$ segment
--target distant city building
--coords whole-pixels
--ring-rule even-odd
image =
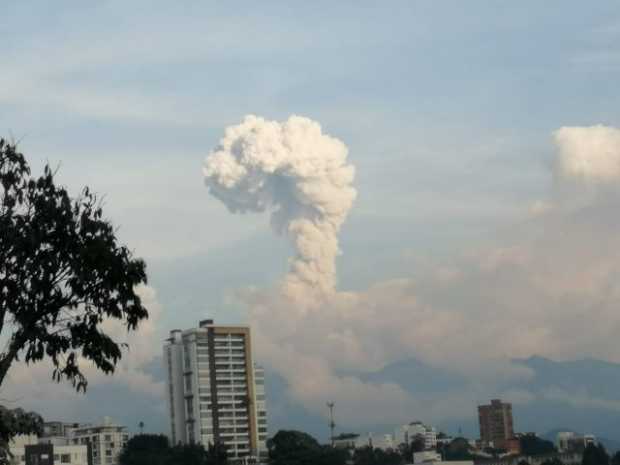
[[[332,438],[333,445],[335,448],[344,449],[354,450],[368,445],[366,441],[360,434],[352,433],[342,433]]]
[[[103,421],[100,425],[80,425],[77,427],[71,427],[68,433],[68,438],[73,445],[88,445],[91,458],[89,465],[118,465],[118,459],[121,452],[128,441],[129,437],[125,426],[113,424],[109,417],[105,417]]]
[[[556,445],[559,452],[582,452],[590,444],[596,444],[596,436],[589,434],[583,435],[579,435],[573,432],[559,432],[556,437]]]
[[[435,449],[437,445],[437,433],[435,427],[428,426],[419,421],[415,421],[397,428],[394,434],[394,441],[396,445],[404,443],[405,444],[409,444],[414,441],[416,437],[420,437],[424,439],[424,449]]]
[[[200,321],[199,327],[184,331],[172,330],[164,348],[164,362],[167,375],[167,398],[169,410],[172,443],[199,443],[207,447],[212,444],[221,444],[225,446],[231,459],[240,459],[266,455],[267,425],[263,369],[255,366],[253,360],[250,328],[246,326],[225,326],[213,324],[213,320]]]
[[[77,423],[54,421],[45,422],[43,428],[43,432],[41,438],[59,437],[66,438],[72,435],[73,431],[78,428],[84,425]]]
[[[389,434],[380,434],[374,435],[370,432],[367,437],[368,437],[368,442],[371,447],[380,449],[385,450],[394,450],[398,447],[395,443],[393,435]]]
[[[76,444],[74,441],[74,433],[77,428],[89,426],[84,424],[55,421],[44,422],[42,435],[38,439],[38,444],[51,444],[56,446],[60,446],[72,444]]]
[[[428,463],[432,463],[441,462],[442,458],[438,452],[430,450],[426,450],[428,451],[416,452],[413,455],[413,464]]]
[[[435,451],[429,450],[427,451],[417,452],[413,454],[413,464],[416,465],[424,464],[431,465],[474,465],[474,462],[469,460],[457,461],[443,461],[441,455]]]
[[[443,433],[439,433],[436,438],[437,444],[438,445],[444,445],[448,444],[453,441],[454,437],[452,436],[447,435]]]
[[[533,456],[523,455],[509,455],[499,458],[476,458],[474,462],[477,465],[518,465],[526,461],[530,465],[542,465],[556,459],[565,465],[581,465],[583,457],[581,453],[553,453],[551,454],[546,454]],[[449,465],[454,465],[454,462],[449,462]]]
[[[481,441],[483,446],[489,446],[497,448],[501,448],[510,449],[514,447],[514,434],[512,410],[512,405],[509,403],[504,403],[497,399],[493,399],[489,405],[482,405],[478,407],[480,432]]]
[[[343,433],[333,438],[333,443],[335,448],[354,450],[366,447],[371,447],[384,450],[393,450],[397,448],[394,442],[393,436],[390,434],[379,434],[367,433],[363,435],[352,433]]]

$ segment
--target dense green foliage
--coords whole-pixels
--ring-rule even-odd
[[[401,454],[396,451],[386,451],[368,446],[354,451],[353,460],[354,465],[398,465],[406,463]]]
[[[349,452],[345,450],[337,449],[319,444],[313,437],[303,432],[291,430],[280,430],[273,438],[268,441],[269,456],[271,465],[344,465],[349,457]]]
[[[226,463],[226,451],[221,447],[211,447],[207,450],[201,445],[178,445],[171,447],[167,437],[163,435],[138,435],[131,438],[124,449],[119,458],[120,465],[222,465]]]
[[[585,449],[583,453],[582,465],[609,465],[610,459],[603,445],[601,444],[595,445],[590,443]]]
[[[28,435],[29,434],[41,434],[43,427],[43,418],[35,412],[26,412],[19,408],[15,409],[10,409],[0,406],[0,441],[7,442],[15,435],[20,434]]]
[[[539,437],[534,434],[525,434],[520,437],[519,442],[520,440],[521,453],[524,455],[530,456],[550,454],[556,452],[556,448],[552,442],[545,440]]]
[[[542,462],[542,465],[564,465],[564,464],[559,458],[555,457],[553,457]]]
[[[0,465],[4,465],[10,463],[9,442],[12,437],[19,434],[41,434],[43,427],[43,420],[41,416],[33,412],[26,412],[19,408],[15,409],[10,409],[0,406]]]
[[[444,460],[449,461],[458,461],[473,460],[473,455],[471,450],[471,446],[465,438],[460,437],[452,440],[450,443],[439,449],[439,451],[444,459]]]
[[[0,333],[7,342],[7,348],[0,356],[0,385],[14,361],[22,357],[28,363],[49,359],[54,365],[52,377],[58,381],[66,378],[78,390],[85,390],[88,382],[80,366],[81,359],[106,373],[112,373],[121,356],[121,346],[104,331],[103,322],[111,319],[120,321],[131,331],[148,316],[135,287],[146,282],[145,263],[133,257],[129,249],[118,244],[113,225],[103,218],[101,206],[95,195],[86,188],[73,200],[64,187],[56,185],[52,170],[47,165],[42,176],[32,177],[25,157],[13,146],[0,139]]]

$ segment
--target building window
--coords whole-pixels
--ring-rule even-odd
[[[69,454],[62,454],[60,459],[61,463],[71,463],[71,455]]]

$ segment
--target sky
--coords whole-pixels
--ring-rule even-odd
[[[129,423],[140,416],[154,430],[166,430],[163,386],[156,369],[163,342],[170,329],[191,327],[207,316],[223,323],[252,323],[257,332],[257,360],[289,381],[289,397],[315,414],[324,414],[325,399],[335,398],[343,408],[344,422],[362,425],[380,412],[397,423],[412,411],[432,422],[474,410],[475,402],[495,394],[492,382],[458,399],[415,399],[395,385],[370,385],[342,372],[373,370],[407,357],[488,380],[528,376],[508,362],[511,357],[546,356],[563,360],[592,357],[620,363],[614,331],[618,329],[618,225],[616,219],[619,140],[620,6],[614,1],[430,2],[224,2],[28,2],[4,4],[0,33],[0,135],[16,140],[37,173],[47,163],[59,168],[57,179],[76,194],[85,184],[104,198],[106,215],[118,228],[118,237],[148,263],[149,287],[142,290],[153,308],[151,321],[143,330],[149,342],[130,353],[114,379],[93,374],[92,391],[79,397],[68,388],[46,384],[47,366],[16,367],[4,396],[49,416],[92,421],[108,413]],[[309,118],[348,147],[347,163],[354,167],[357,196],[338,232],[337,291],[313,312],[296,312],[276,294],[294,252],[289,240],[271,231],[268,214],[232,214],[205,186],[203,164],[230,126],[239,125],[248,113],[283,123],[293,114]],[[455,414],[433,406],[453,405]],[[357,407],[376,402],[376,411]],[[595,322],[584,331],[584,318]]]

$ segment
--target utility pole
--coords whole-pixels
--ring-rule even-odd
[[[335,425],[336,427],[334,420],[334,409],[335,403],[333,402],[328,402],[327,405],[330,411],[330,419],[329,424],[330,432],[331,446],[334,447],[334,435]]]

